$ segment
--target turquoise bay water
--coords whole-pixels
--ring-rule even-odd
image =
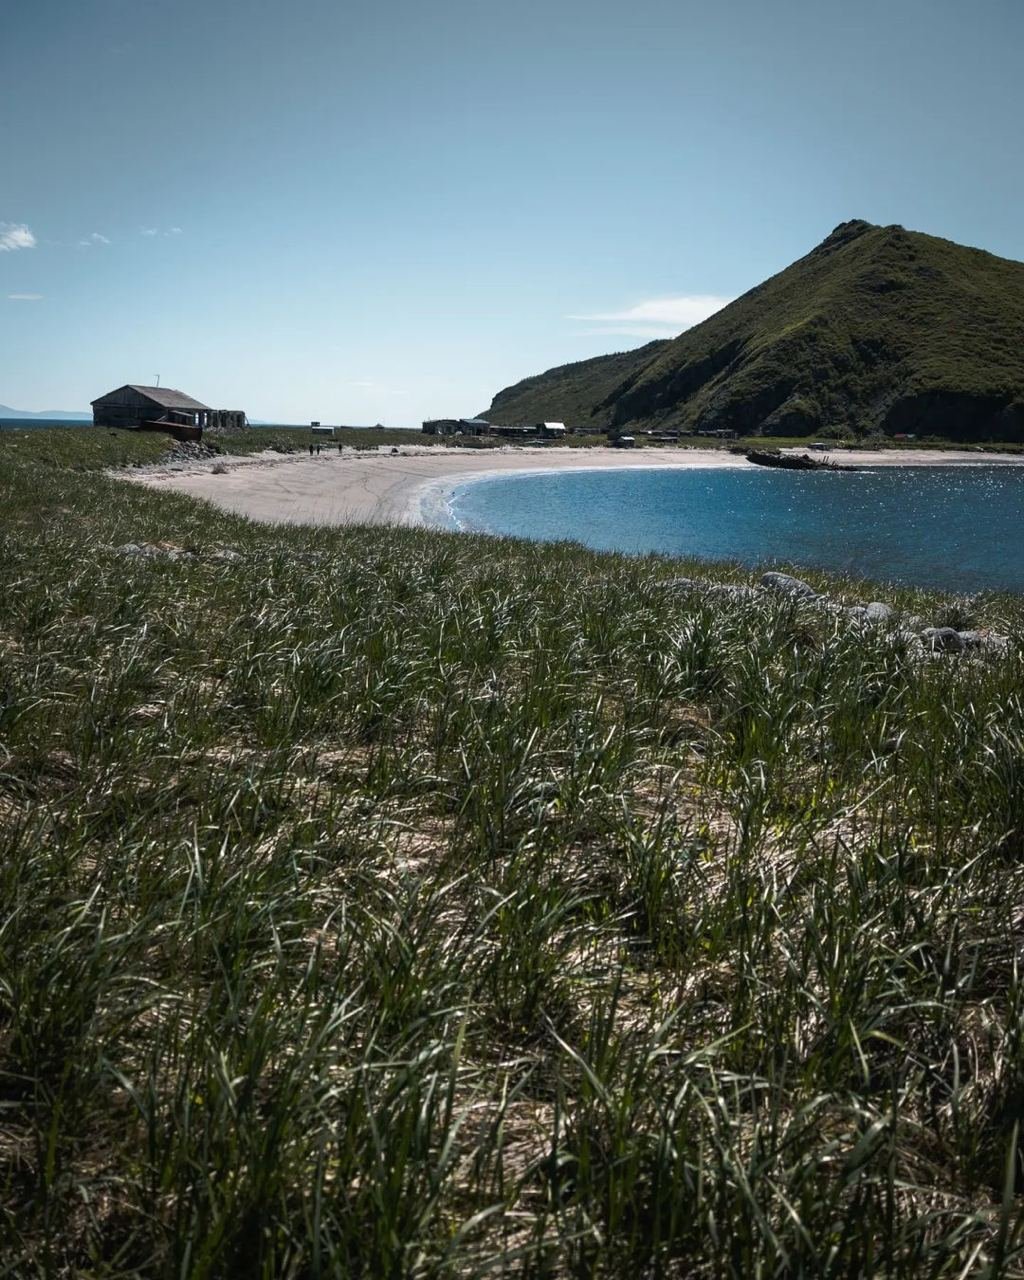
[[[573,539],[596,549],[728,559],[752,566],[784,561],[885,580],[958,591],[994,589],[1024,591],[1024,468],[987,466],[872,468],[852,473],[802,473],[744,469],[587,471],[507,475],[471,482],[456,489],[449,504],[453,522],[461,528],[543,540]]]

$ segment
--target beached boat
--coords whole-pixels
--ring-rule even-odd
[[[815,459],[806,454],[798,455],[784,454],[776,450],[762,450],[752,449],[745,453],[747,460],[761,466],[803,471],[856,471],[856,467],[846,464],[841,464],[822,459]]]

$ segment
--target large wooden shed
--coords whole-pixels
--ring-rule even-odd
[[[201,402],[182,392],[171,388],[127,384],[92,402],[94,425],[144,430],[164,431],[182,440],[198,440],[217,412]]]

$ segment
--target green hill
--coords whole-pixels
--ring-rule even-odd
[[[673,427],[687,430],[732,429],[740,434],[807,435],[832,430],[855,434],[912,432],[961,439],[1024,440],[1024,264],[903,228],[853,221],[841,224],[810,253],[679,337],[630,351],[555,368],[498,392],[485,416],[496,422],[553,419],[602,428]]]

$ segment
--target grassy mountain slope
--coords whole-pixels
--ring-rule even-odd
[[[660,339],[630,351],[597,357],[555,368],[526,379],[498,393],[484,417],[493,422],[514,424],[525,421],[563,421],[581,425],[593,422],[595,426],[606,427],[610,420],[607,411],[598,412],[597,406],[614,396],[618,388],[634,379],[639,371],[655,360],[672,343]]]
[[[605,427],[672,426],[686,429],[731,428],[743,434],[790,435],[816,433],[832,428],[854,433],[911,431],[967,439],[1024,440],[1024,265],[897,226],[880,227],[854,220],[840,225],[812,252],[674,340],[551,370],[498,393],[488,414],[496,422],[548,417]]]

